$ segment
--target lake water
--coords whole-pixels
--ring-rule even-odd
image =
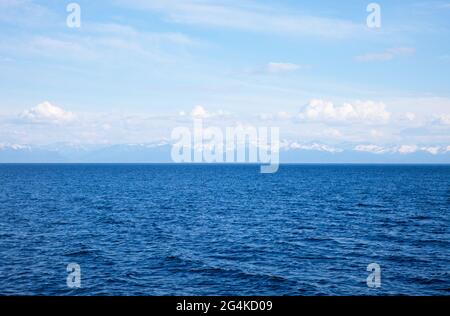
[[[259,166],[245,165],[0,165],[0,294],[7,295],[346,295],[450,295],[450,166],[338,165],[282,165],[277,174],[259,174]],[[81,289],[69,288],[66,283],[68,263],[77,263],[81,268]],[[381,268],[381,288],[369,288],[366,283],[367,265],[377,263]]]

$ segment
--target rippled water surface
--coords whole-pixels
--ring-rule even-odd
[[[180,165],[0,165],[0,294],[85,295],[371,295],[394,294],[419,295],[450,295],[450,166],[436,166],[282,165],[277,175],[260,174],[258,166]],[[82,288],[71,289],[66,286],[66,265],[77,262],[81,267]],[[371,262],[381,265],[381,288],[371,289],[366,286],[367,267]]]

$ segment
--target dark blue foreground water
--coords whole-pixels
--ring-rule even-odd
[[[370,295],[393,294],[420,295],[450,295],[450,166],[361,166],[285,165],[274,175],[260,174],[258,166],[152,165],[0,165],[0,294],[85,295]],[[66,265],[77,262],[81,267],[82,289],[69,289],[66,284]],[[371,289],[366,286],[367,266],[370,262],[381,265],[381,288]]]

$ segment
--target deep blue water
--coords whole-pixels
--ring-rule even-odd
[[[394,294],[417,295],[450,295],[450,166],[282,165],[277,175],[260,174],[258,166],[202,165],[0,165],[0,294],[85,295],[377,295]],[[82,288],[71,289],[66,286],[66,265],[77,262],[81,267]],[[371,289],[366,285],[367,267],[371,262],[381,265],[381,288]]]

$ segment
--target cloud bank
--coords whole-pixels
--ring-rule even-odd
[[[300,119],[308,121],[341,122],[357,121],[364,123],[387,123],[392,115],[386,109],[386,105],[380,102],[368,101],[352,103],[345,103],[341,105],[336,105],[330,102],[319,99],[315,99],[310,101],[302,110],[299,116]]]

